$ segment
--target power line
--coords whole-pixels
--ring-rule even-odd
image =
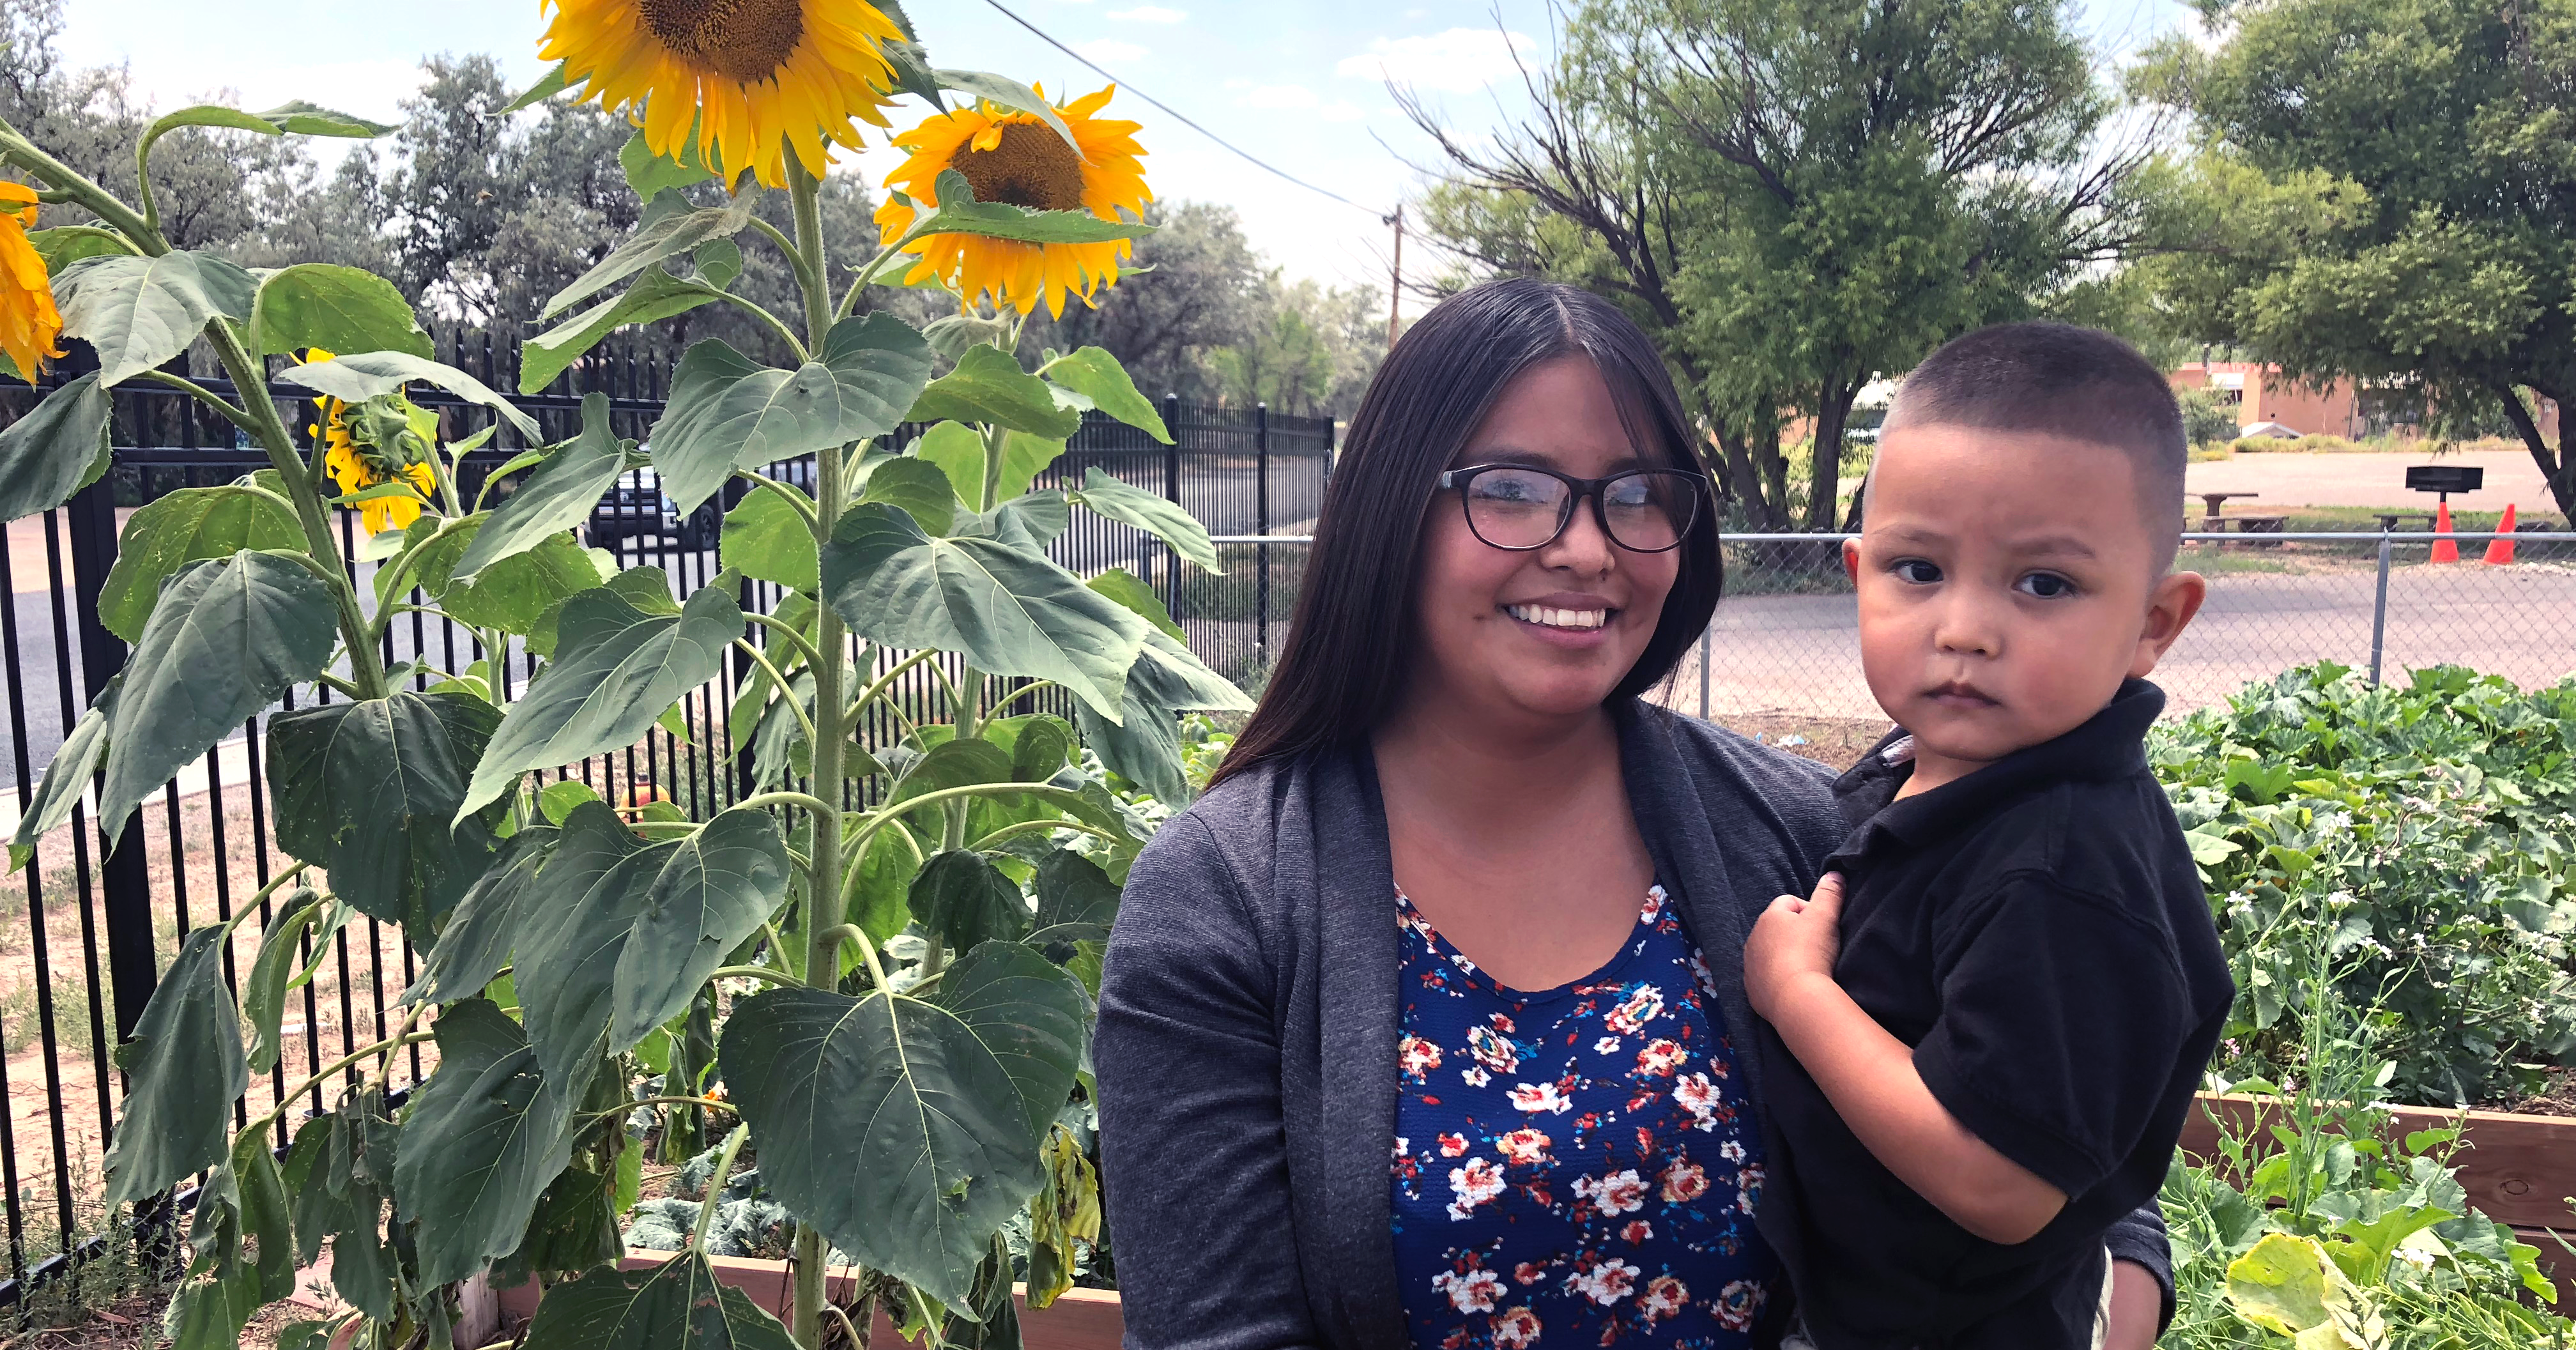
[[[1379,216],[1382,221],[1392,220],[1386,214],[1301,179],[1264,161],[1235,145],[1166,104],[1121,79],[1034,25],[996,0],[986,0],[992,7],[1039,38],[1071,58],[1248,162],[1284,180],[1347,206]]]

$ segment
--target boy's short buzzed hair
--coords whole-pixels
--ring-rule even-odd
[[[2023,322],[1992,326],[1959,337],[1939,348],[1906,376],[1884,422],[1884,431],[1934,424],[2053,435],[2108,445],[2128,455],[2135,469],[2159,575],[2171,566],[2184,522],[2184,493],[2188,446],[2178,402],[2164,374],[2127,342],[2102,331],[2061,323]]]

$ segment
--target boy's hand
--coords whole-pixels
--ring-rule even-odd
[[[1829,873],[1820,880],[1811,899],[1779,895],[1758,919],[1745,951],[1747,994],[1755,1012],[1776,1023],[1775,1008],[1798,980],[1806,975],[1821,975],[1830,980],[1833,963],[1839,951],[1839,915],[1843,879],[1839,873]]]

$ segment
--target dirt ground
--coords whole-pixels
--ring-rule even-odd
[[[104,1150],[100,1088],[115,1073],[99,1053],[100,1031],[113,1035],[113,994],[100,938],[95,988],[83,936],[103,931],[93,851],[77,858],[69,825],[44,839],[29,870],[0,879],[0,1071],[6,1071],[7,1161],[25,1220],[25,1260],[41,1259],[62,1247],[58,1189],[72,1194],[72,1241],[82,1240],[105,1219],[95,1205]],[[253,1077],[245,1114],[269,1110],[281,1086],[292,1087],[317,1066],[380,1037],[376,990],[381,987],[387,1025],[401,1016],[391,1005],[410,981],[398,933],[360,918],[333,938],[310,985],[290,995],[281,1026],[281,1071]],[[209,797],[182,797],[178,814],[185,876],[173,875],[170,813],[165,804],[147,807],[134,824],[146,843],[158,961],[165,965],[177,952],[181,904],[192,928],[216,921],[219,874],[227,901],[244,902],[260,885],[247,791],[235,786],[224,793],[223,852],[217,853]],[[255,917],[236,929],[230,944],[233,977],[246,976],[258,954],[261,925]],[[30,920],[29,871],[35,875],[45,978],[39,978],[37,929]],[[410,1079],[408,1052],[393,1064],[396,1082]],[[46,1045],[42,1017],[50,1001],[53,1046]],[[62,1165],[56,1164],[56,1128],[61,1130]]]

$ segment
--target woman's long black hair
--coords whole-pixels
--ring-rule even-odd
[[[1705,475],[1671,378],[1645,335],[1610,302],[1571,285],[1518,278],[1479,285],[1439,303],[1400,338],[1373,380],[1351,422],[1328,488],[1290,630],[1263,697],[1212,780],[1218,782],[1268,761],[1367,739],[1398,699],[1414,653],[1417,550],[1437,482],[1508,384],[1536,364],[1576,354],[1589,359],[1607,383],[1633,445]],[[1678,572],[1648,645],[1611,697],[1634,697],[1666,678],[1711,617],[1723,582],[1716,509],[1703,509],[1678,550]]]

